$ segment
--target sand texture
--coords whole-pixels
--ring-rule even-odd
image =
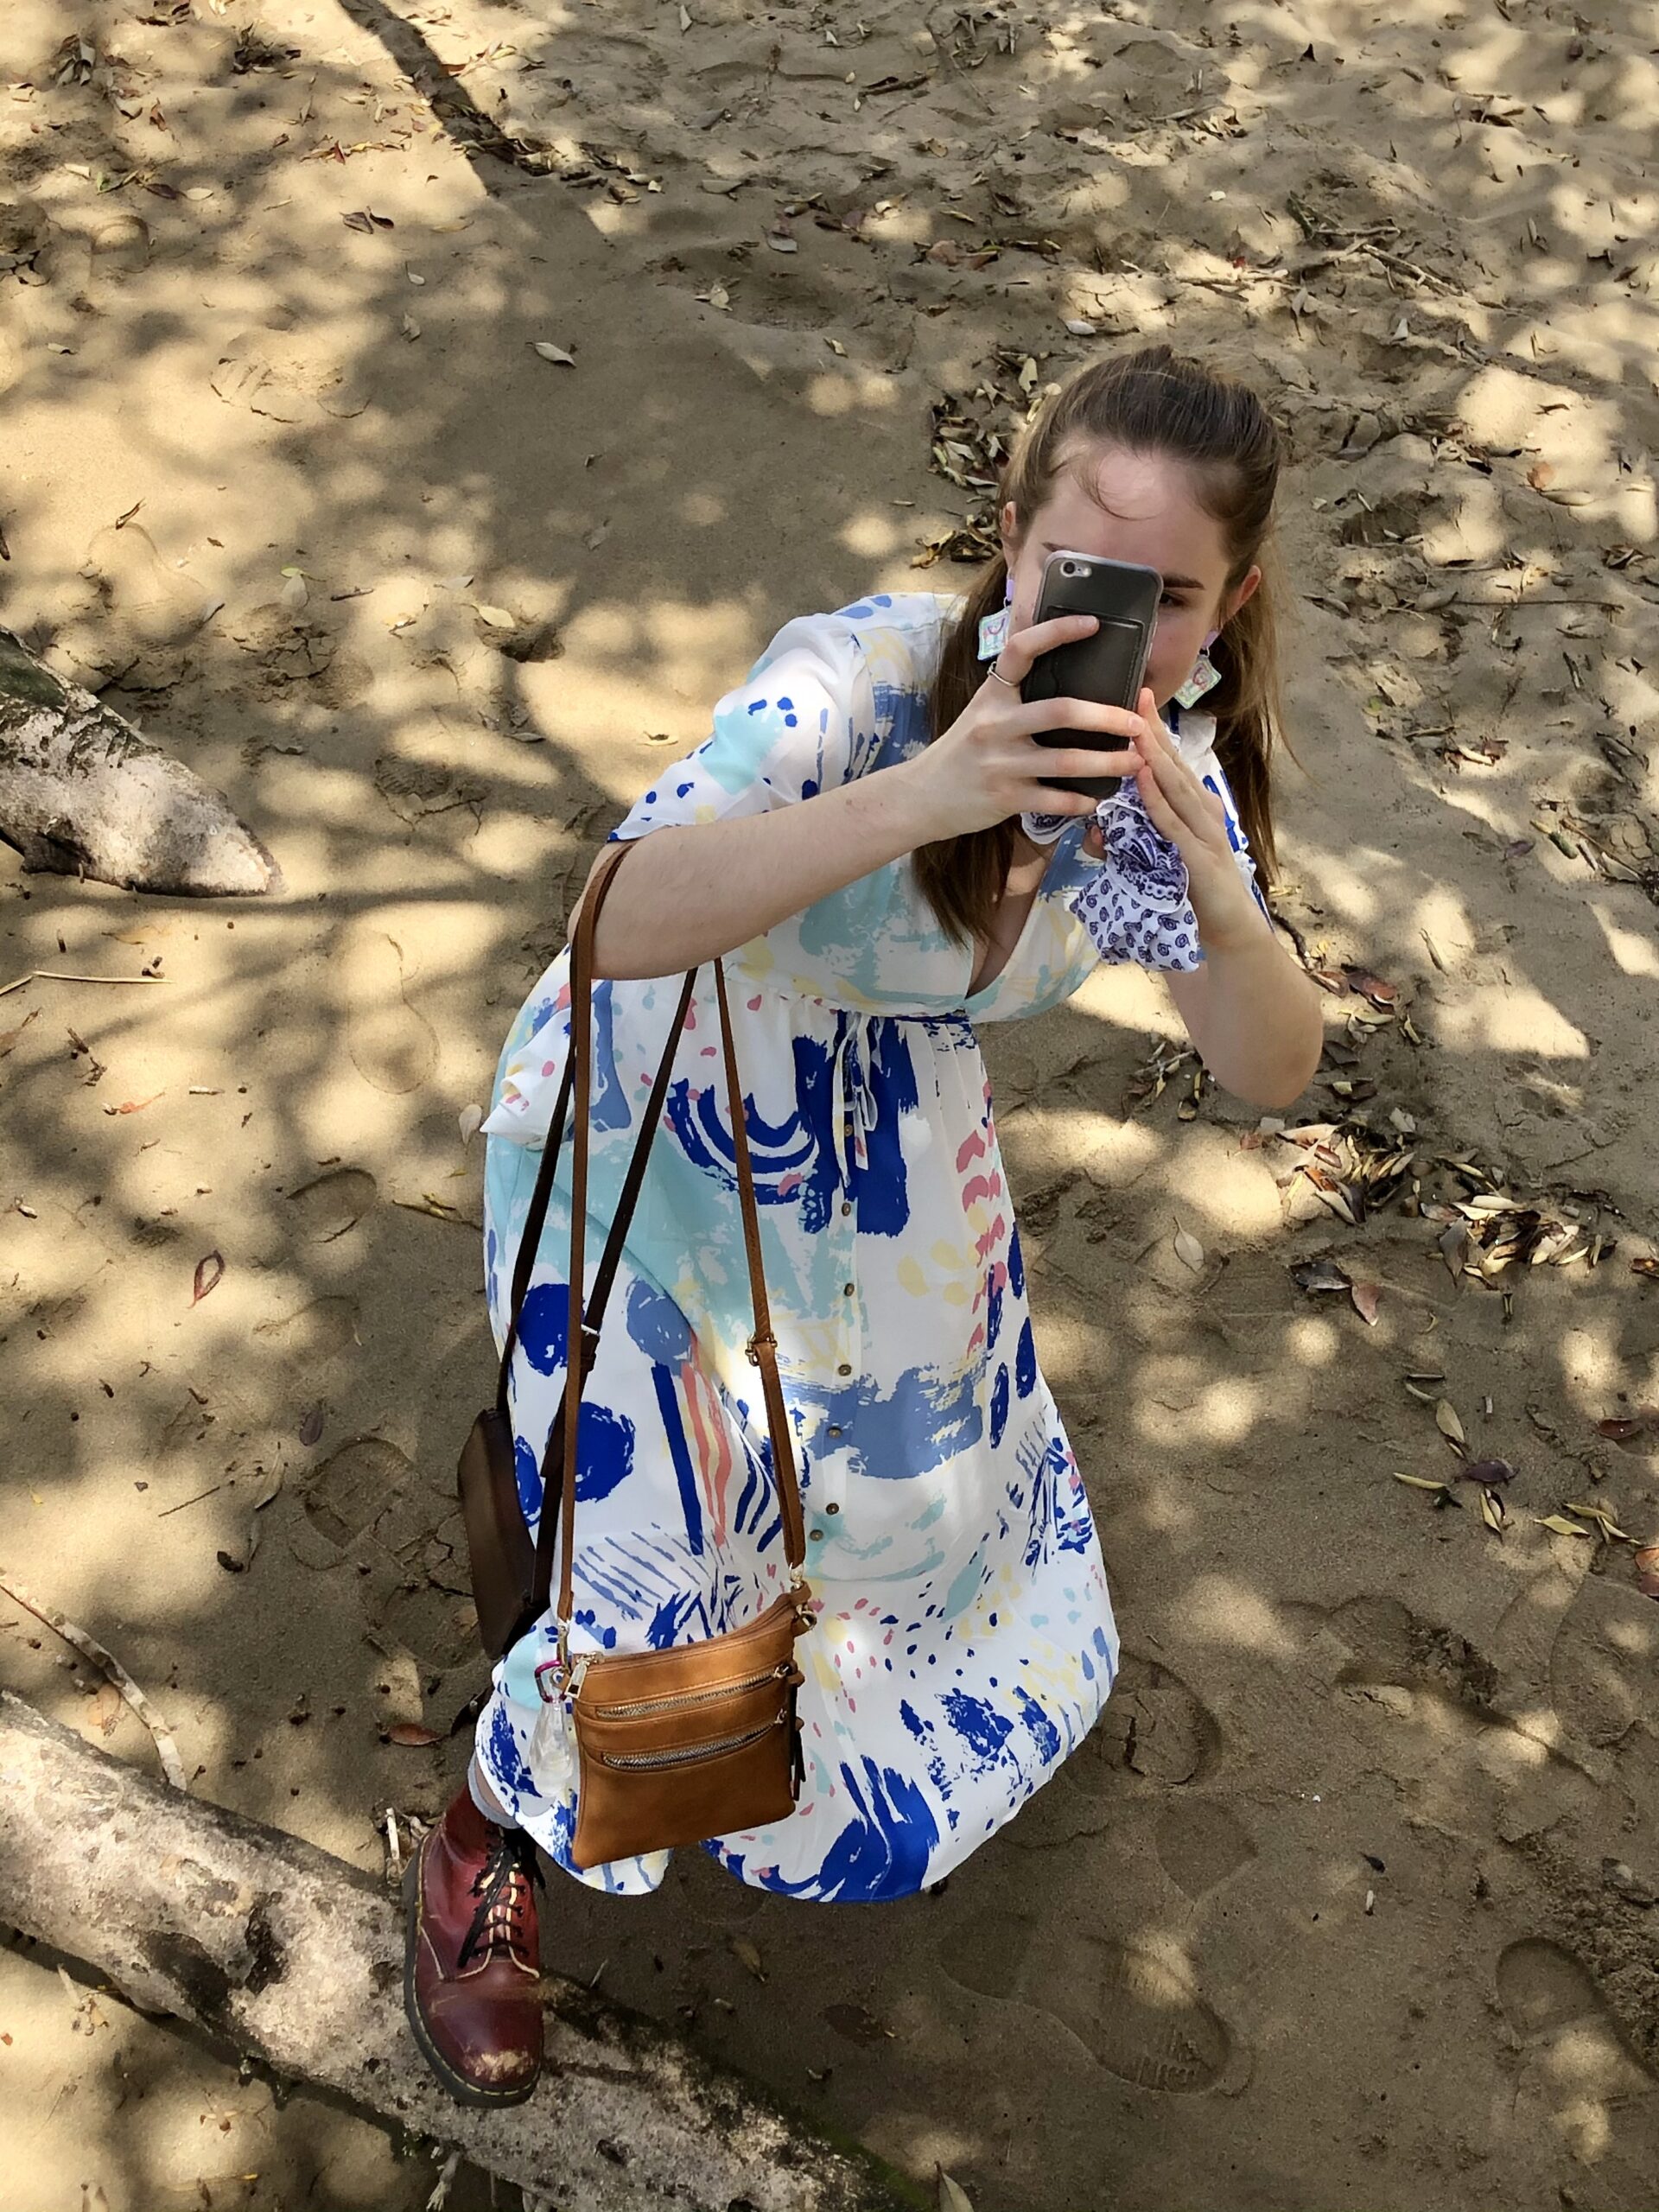
[[[912,558],[983,521],[988,462],[1036,390],[1104,344],[1161,335],[1255,378],[1292,440],[1281,526],[1291,717],[1280,910],[1326,983],[1327,1059],[1282,1136],[1195,1078],[1156,981],[1103,974],[1064,1010],[988,1040],[1044,1352],[1098,1511],[1127,1656],[1106,1720],[1062,1776],[935,1897],[828,1913],[743,1891],[688,1853],[653,1901],[612,1907],[553,1878],[547,1955],[934,2186],[942,2164],[981,2212],[1642,2212],[1659,2191],[1659,1784],[1653,1714],[1659,1619],[1634,1554],[1659,1536],[1656,1116],[1659,302],[1651,11],[1491,0],[1459,3],[744,8],[735,0],[450,0],[397,14],[377,0],[7,0],[0,37],[0,620],[224,792],[282,868],[275,898],[159,899],[0,867],[0,1568],[107,1644],[165,1715],[194,1789],[375,1870],[460,1778],[450,1721],[478,1683],[452,1467],[488,1379],[475,1123],[501,1039],[601,836],[791,614],[970,574]],[[435,2168],[353,2114],[285,2092],[15,1950],[0,1955],[1,2201],[27,2212],[423,2204]],[[35,1618],[0,1598],[0,1682],[152,1770],[156,1748],[121,1699]]]

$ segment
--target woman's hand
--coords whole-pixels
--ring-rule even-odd
[[[1135,780],[1152,823],[1178,850],[1187,868],[1190,899],[1205,950],[1220,951],[1262,932],[1268,925],[1235,859],[1221,800],[1205,786],[1181,757],[1159,714],[1150,689],[1143,689],[1135,716],[1135,744],[1141,763]],[[1098,828],[1091,828],[1085,839],[1086,849],[1098,856],[1103,848]]]
[[[1145,726],[1141,716],[1125,709],[1066,697],[1025,703],[1018,688],[1040,654],[1089,636],[1098,626],[1095,617],[1072,614],[1035,625],[1007,639],[995,666],[958,719],[922,753],[888,772],[906,779],[926,843],[975,831],[1029,811],[1078,816],[1092,813],[1097,802],[1085,794],[1056,789],[1051,779],[1133,775],[1145,771],[1145,759],[1132,745]],[[1075,730],[1082,741],[1076,749],[1040,747],[1036,734],[1055,729]],[[1115,750],[1086,745],[1090,736],[1117,741]]]

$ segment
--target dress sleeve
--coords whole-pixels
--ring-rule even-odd
[[[688,757],[670,765],[613,833],[613,839],[633,839],[664,826],[691,826],[763,813],[843,784],[869,766],[877,745],[874,689],[857,638],[830,618],[810,615],[791,622],[778,633],[741,686],[728,693],[715,708],[712,735]]]

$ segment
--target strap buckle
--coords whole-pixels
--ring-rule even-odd
[[[775,1357],[777,1342],[775,1337],[769,1332],[763,1334],[758,1332],[749,1337],[746,1348],[746,1355],[750,1363],[758,1367],[761,1364],[761,1351],[763,1347]]]

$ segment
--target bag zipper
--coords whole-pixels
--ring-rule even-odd
[[[740,1695],[764,1686],[769,1680],[787,1682],[799,1678],[792,1662],[786,1662],[749,1678],[713,1685],[697,1691],[617,1705],[591,1706],[585,1708],[594,1719],[617,1719],[664,1713],[697,1706],[729,1696]]]
[[[784,1725],[788,1716],[780,1714],[779,1719],[739,1735],[705,1743],[654,1752],[615,1753],[602,1751],[599,1754],[601,1764],[614,1770],[658,1770],[700,1761],[752,1746]]]

